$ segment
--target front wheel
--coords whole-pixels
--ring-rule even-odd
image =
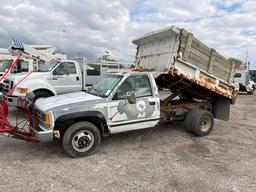
[[[68,128],[64,134],[63,139],[63,147],[65,151],[69,156],[74,157],[85,157],[90,155],[94,153],[99,145],[101,141],[101,138],[100,133],[97,127],[93,124],[92,123],[83,121],[84,122],[79,122],[72,125]]]

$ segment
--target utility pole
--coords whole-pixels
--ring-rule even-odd
[[[247,69],[248,65],[247,67],[248,57],[248,47],[246,50],[245,64],[245,67],[248,71],[248,67]]]

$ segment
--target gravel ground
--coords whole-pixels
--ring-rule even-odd
[[[96,154],[86,158],[74,159],[67,156],[58,142],[34,144],[4,137],[0,137],[0,191],[66,191],[181,191],[194,191],[198,192],[213,191],[256,191],[256,95],[239,95],[236,105],[232,106],[230,122],[216,121],[213,132],[209,136],[202,138],[196,137],[186,132],[183,124],[166,124],[150,129],[124,133],[111,136],[104,139]]]

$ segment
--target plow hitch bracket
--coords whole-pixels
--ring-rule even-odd
[[[22,140],[29,141],[33,143],[35,143],[40,142],[31,134],[30,129],[33,114],[32,113],[28,106],[25,105],[22,109],[25,115],[26,119],[24,119],[20,120],[18,114],[17,115],[16,120],[16,124],[14,127],[8,120],[8,107],[6,101],[7,96],[13,91],[15,87],[31,74],[34,71],[31,71],[21,80],[13,86],[5,96],[1,93],[0,94],[0,135],[1,135]],[[8,74],[17,62],[22,56],[22,54],[19,54],[15,60],[13,61],[11,65],[5,73],[0,79],[1,80]]]
[[[29,130],[25,129],[30,127],[30,123],[29,119],[31,119],[31,115],[32,115],[29,109],[23,108],[23,112],[27,115],[26,120],[19,120],[18,115],[17,116],[16,121],[16,125],[14,126],[7,120],[8,110],[6,102],[3,98],[1,99],[0,97],[0,135],[1,135],[22,140],[27,141],[34,143],[38,143],[39,141],[31,134]]]

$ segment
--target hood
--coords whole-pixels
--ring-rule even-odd
[[[26,79],[26,80],[29,79],[35,79],[39,78],[42,79],[42,77],[47,78],[48,76],[48,72],[34,72],[30,74]],[[28,73],[19,73],[15,74],[11,74],[9,75],[4,79],[6,79],[10,81],[16,81],[21,79],[25,77]]]
[[[40,111],[45,112],[48,110],[53,109],[59,107],[64,108],[70,106],[68,105],[72,105],[72,107],[76,105],[78,106],[86,104],[83,102],[88,102],[88,104],[92,104],[91,100],[92,101],[100,100],[104,99],[104,98],[96,96],[83,92],[75,92],[77,93],[72,93],[55,96],[53,96],[51,97],[38,99],[35,103],[35,107],[40,110]]]

